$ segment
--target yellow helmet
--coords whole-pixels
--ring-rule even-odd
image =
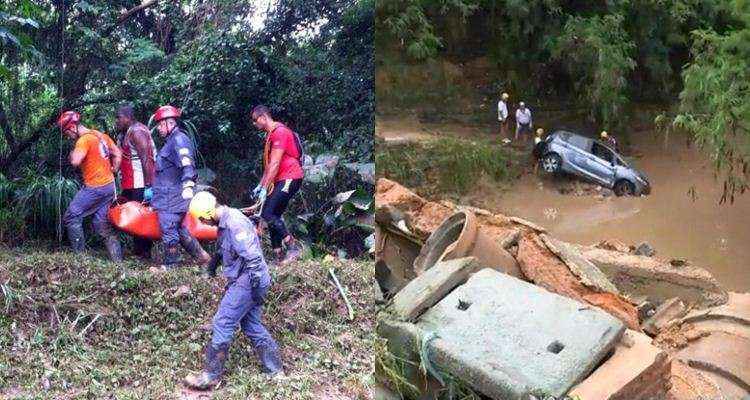
[[[211,219],[215,218],[217,201],[214,195],[208,192],[203,191],[195,194],[190,203],[189,208],[189,213],[196,218]]]
[[[502,96],[501,96],[503,100],[507,100],[509,97],[508,93],[504,93],[506,92],[502,93]]]
[[[541,136],[544,132],[544,130],[542,128],[538,128],[536,131],[537,136]]]
[[[606,131],[602,131],[600,134],[601,139],[602,138],[606,138],[608,137],[608,133]]]

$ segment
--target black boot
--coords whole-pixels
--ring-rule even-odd
[[[84,236],[83,227],[79,225],[72,224],[67,226],[67,232],[71,247],[74,253],[82,253],[85,249],[85,240]]]
[[[190,235],[188,231],[183,227],[180,232],[179,238],[182,246],[194,259],[198,260],[201,264],[206,265],[211,261],[211,257],[202,247],[199,241]]]
[[[224,366],[228,354],[229,342],[215,347],[212,343],[208,343],[205,351],[206,357],[204,370],[200,373],[191,373],[185,378],[184,383],[188,386],[194,389],[205,390],[217,386],[219,383],[224,371]]]
[[[162,260],[162,269],[166,271],[173,270],[178,266],[179,262],[179,250],[177,245],[164,245],[164,252]]]
[[[271,375],[275,375],[283,372],[282,369],[282,361],[278,347],[276,343],[260,346],[255,350],[262,367],[263,372]]]
[[[302,254],[302,248],[298,241],[290,236],[290,240],[284,242],[286,247],[284,256],[280,263],[281,265],[285,265],[289,263],[293,262],[300,258]]]
[[[116,235],[112,235],[105,238],[105,246],[107,250],[108,254],[110,260],[114,262],[118,262],[122,261],[123,257],[122,250],[119,240]]]

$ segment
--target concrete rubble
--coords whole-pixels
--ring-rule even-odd
[[[378,334],[386,339],[388,351],[399,359],[411,361],[403,369],[403,379],[418,388],[422,394],[413,398],[436,398],[437,393],[458,382],[492,399],[534,399],[575,395],[584,400],[607,399],[745,399],[750,389],[750,293],[727,293],[707,271],[684,260],[662,260],[643,246],[635,255],[636,247],[614,242],[602,242],[592,247],[562,242],[532,222],[480,209],[424,199],[395,182],[380,178],[376,186],[376,275],[387,304],[378,317]]]

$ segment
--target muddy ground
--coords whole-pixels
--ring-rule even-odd
[[[727,290],[745,291],[750,289],[750,275],[743,260],[750,259],[750,211],[750,201],[745,197],[738,197],[733,204],[720,204],[722,181],[716,178],[708,158],[695,146],[688,147],[686,137],[658,133],[642,124],[627,135],[614,133],[625,146],[624,154],[648,175],[653,187],[652,195],[636,198],[617,198],[607,191],[572,179],[556,179],[527,171],[507,190],[501,190],[497,183],[484,181],[474,190],[463,195],[460,202],[527,219],[544,225],[552,235],[566,241],[584,244],[598,243],[603,240],[616,241],[633,246],[645,241],[656,249],[658,257],[685,259],[710,271]],[[387,140],[425,140],[446,135],[475,139],[500,140],[495,126],[483,122],[435,121],[411,115],[380,117],[376,119],[376,135]]]

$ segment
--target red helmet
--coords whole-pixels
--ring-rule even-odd
[[[74,111],[64,111],[59,117],[57,123],[63,132],[76,126],[80,121],[80,114]]]
[[[179,118],[181,115],[181,110],[177,108],[170,105],[166,105],[158,108],[152,117],[155,122],[168,118]]]

